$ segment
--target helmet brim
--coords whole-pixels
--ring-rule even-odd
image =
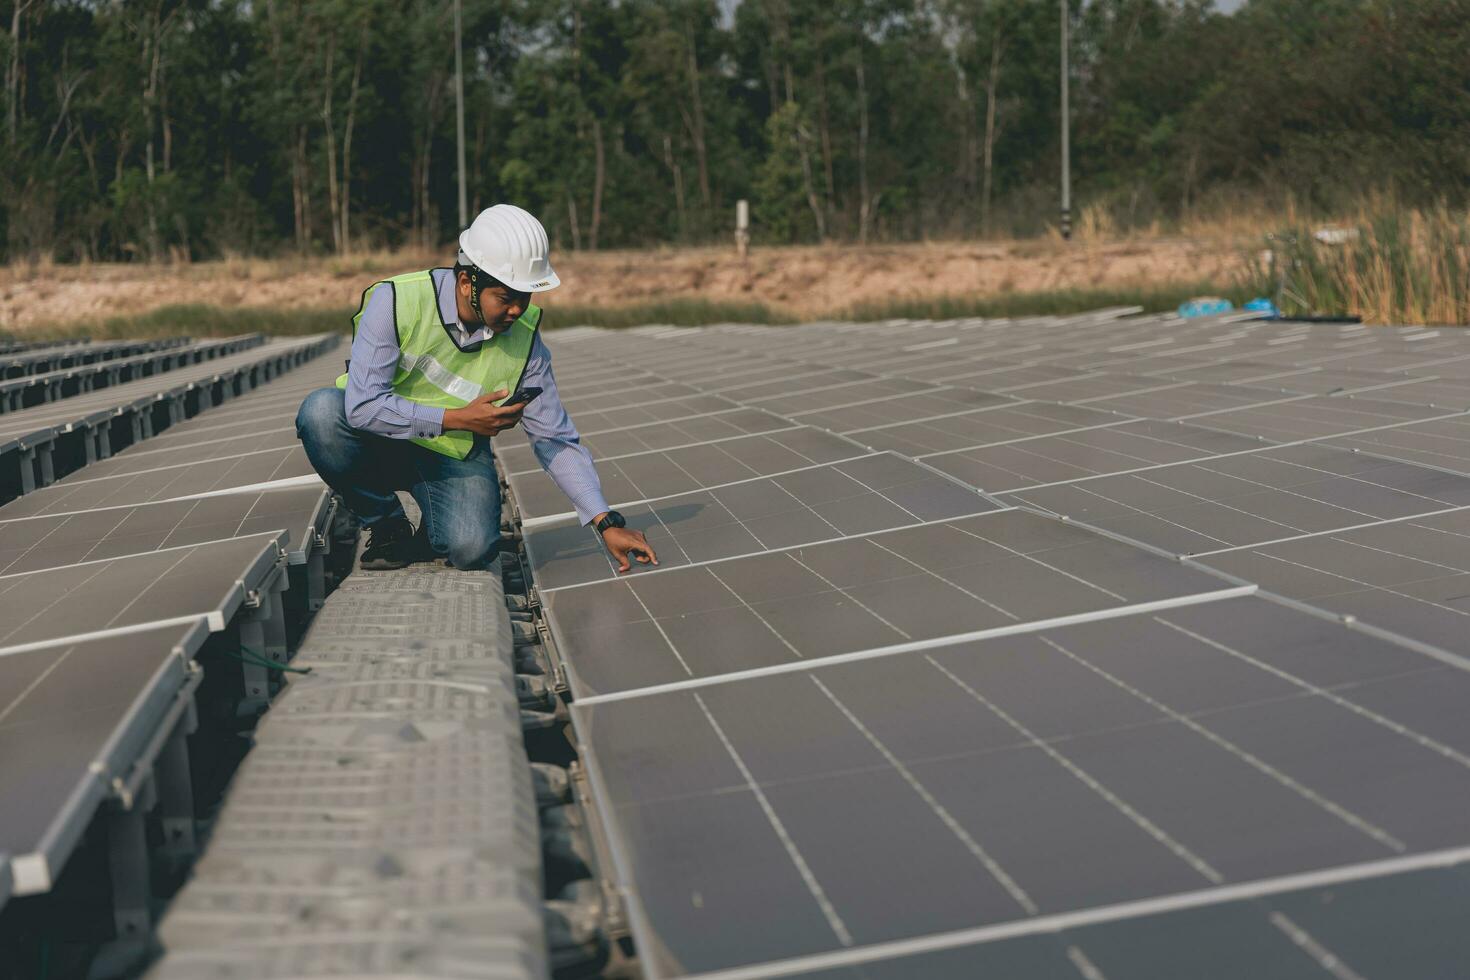
[[[552,270],[548,268],[546,273],[541,279],[521,281],[514,281],[501,278],[500,281],[510,288],[519,292],[535,293],[544,292],[558,287],[561,283],[558,275]]]

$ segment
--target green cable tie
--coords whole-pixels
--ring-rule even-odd
[[[240,648],[248,657],[231,654],[225,650],[226,654],[244,663],[251,664],[273,670],[298,674],[307,674],[311,672],[311,667],[303,668],[291,666],[277,662],[242,644]]]

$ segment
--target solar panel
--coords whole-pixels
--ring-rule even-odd
[[[268,397],[248,396],[223,413],[247,423],[234,441],[217,441],[201,422],[180,425],[167,442],[150,443],[76,473],[68,480],[0,508],[0,692],[0,851],[9,851],[19,895],[49,891],[103,802],[112,799],[120,819],[141,814],[150,773],[158,782],[165,833],[174,817],[193,825],[191,817],[173,812],[180,778],[187,786],[187,762],[156,773],[152,757],[175,744],[201,675],[189,662],[211,630],[222,630],[249,605],[254,633],[241,626],[240,642],[257,642],[267,657],[285,653],[285,626],[275,594],[292,587],[283,563],[311,564],[297,583],[319,599],[323,576],[317,560],[334,509],[321,485],[233,492],[260,475],[236,465],[263,446],[300,448],[280,439],[265,419],[289,422],[301,394],[321,377],[314,370]],[[108,420],[120,405],[147,406],[158,393],[177,392],[179,383],[209,383],[223,369],[244,381],[262,381],[332,343],[336,338],[308,338],[225,359],[48,406],[81,424],[90,412]],[[109,825],[103,839],[118,870],[134,860]],[[264,697],[264,670],[245,666],[247,696]],[[217,492],[205,498],[177,499],[179,492],[205,486]],[[147,888],[121,872],[123,889]],[[237,392],[232,380],[208,399]],[[34,409],[15,414],[35,419]]]
[[[14,410],[84,393],[248,349],[265,342],[265,335],[256,334],[184,345],[171,345],[161,350],[100,360],[48,371],[32,372],[18,378],[0,383],[0,412]]]
[[[1459,813],[1470,795],[1466,607],[1470,497],[1462,394],[1470,347],[1456,331],[1106,316],[796,326],[772,359],[769,328],[645,329],[623,334],[614,364],[595,330],[558,341],[558,373],[586,371],[603,399],[620,370],[692,387],[732,404],[713,420],[753,409],[849,437],[885,461],[992,493],[949,499],[937,512],[846,524],[822,508],[844,462],[801,469],[813,486],[780,501],[782,474],[685,492],[622,508],[660,551],[661,566],[617,577],[595,537],[566,515],[527,449],[497,447],[523,515],[526,556],[574,696],[573,717],[615,852],[641,956],[651,976],[730,970],[730,976],[1292,976],[1342,965],[1410,976],[1442,974],[1463,931],[1429,907],[1464,892],[1463,873],[1432,870],[1470,859]],[[617,449],[591,435],[612,500],[679,485],[685,474],[628,478],[618,456],[657,470],[690,450],[646,443],[648,437],[702,443],[697,459],[724,445],[763,445],[797,428],[695,438],[617,419]],[[1375,960],[1361,939],[1406,908],[1422,910],[1433,953]],[[855,508],[880,507],[882,494],[853,497]]]
[[[978,408],[990,409],[1006,407],[1015,404],[1014,400],[1004,396],[962,388],[924,388],[894,395],[860,400],[817,411],[801,411],[799,399],[794,405],[784,401],[776,405],[766,404],[798,421],[844,433],[902,422],[919,422],[930,419],[946,418]],[[899,382],[900,388],[908,382]]]
[[[50,645],[23,652],[0,652],[0,746],[0,841],[0,851],[9,851],[17,895],[48,891],[100,803],[114,793],[113,780],[130,781],[141,754],[165,717],[183,710],[178,701],[198,679],[188,664],[208,633],[202,621],[190,621],[88,641]]]
[[[739,407],[736,403],[720,396],[696,396],[684,398],[676,398],[643,405],[632,405],[600,411],[578,413],[578,424],[580,435],[592,435],[654,423],[672,422],[709,415]]]
[[[1470,477],[1310,444],[1268,450],[1028,490],[1017,491],[1006,499],[1045,509],[1177,554],[1204,552],[1356,526],[1470,504]]]
[[[89,469],[82,469],[71,478],[25,496],[8,505],[6,515],[33,516],[138,504],[265,483],[278,480],[314,477],[314,472],[299,444],[291,448],[258,451],[199,463],[166,463],[117,476],[89,478]]]
[[[1023,393],[1030,385],[1044,385],[1064,380],[1087,376],[1090,372],[1049,365],[1038,365],[992,356],[986,356],[976,359],[933,365],[931,357],[917,370],[937,381],[1003,393]]]
[[[336,334],[300,339],[271,341],[246,351],[152,377],[124,383],[100,391],[0,415],[0,499],[8,499],[46,485],[58,476],[111,454],[114,450],[152,435],[154,431],[243,392],[337,344]]]
[[[1201,382],[1189,383],[1104,398],[1088,403],[1097,409],[1115,411],[1135,416],[1159,419],[1183,419],[1255,406],[1272,406],[1305,396],[1275,388],[1238,385],[1217,385]]]
[[[1470,553],[1465,546],[1470,537],[1470,508],[1458,509],[1326,534],[1307,536],[1253,548],[1224,550],[1198,558],[1203,565],[1257,582],[1269,591],[1394,631],[1399,634],[1449,651],[1470,652]]]
[[[285,546],[291,563],[303,562],[331,512],[328,490],[321,486],[228,494],[29,518],[10,518],[7,511],[0,510],[0,577],[85,562],[281,530],[286,533]]]
[[[140,451],[154,452],[175,448],[192,448],[239,438],[276,436],[282,433],[295,433],[294,414],[277,405],[257,405],[248,400],[238,406],[242,411],[234,412],[218,409],[203,417],[179,424],[152,438]],[[307,392],[293,393],[292,401],[298,404]]]
[[[1027,402],[1013,406],[1001,406],[919,422],[863,428],[848,433],[849,437],[873,448],[905,453],[920,459],[938,453],[971,449],[1039,436],[1116,425],[1134,420],[1130,417],[1086,408],[1037,402]]]
[[[619,505],[662,498],[693,490],[715,487],[867,455],[866,449],[855,443],[811,427],[798,427],[765,434],[706,442],[677,449],[597,458],[604,497]],[[537,465],[536,469],[510,473],[509,477],[522,516],[530,520],[569,513],[568,501]]]
[[[544,597],[579,694],[606,693],[880,649],[900,648],[951,635],[1010,631],[1036,621],[1115,612],[1142,603],[1184,600],[1221,591],[1227,583],[1053,520],[1020,511],[1005,511],[636,576],[626,580],[552,590]]]
[[[696,417],[666,422],[652,422],[599,433],[589,438],[583,431],[582,444],[598,458],[623,456],[644,452],[677,448],[784,429],[794,428],[796,424],[773,413],[757,409],[735,408]],[[496,456],[505,471],[510,473],[525,472],[539,468],[539,463],[520,432],[509,432],[496,438],[493,443]]]
[[[1260,441],[1182,423],[1136,420],[1103,427],[1084,428],[1070,433],[1007,441],[982,448],[924,456],[926,463],[986,492],[998,492],[1209,458],[1261,449]]]
[[[1399,459],[1425,466],[1441,468],[1470,474],[1470,415],[1459,415],[1439,419],[1365,431],[1330,439],[1326,444]]]
[[[955,973],[991,962],[991,943],[963,944],[965,930],[1026,931],[1072,914],[1129,920],[1150,911],[1130,903],[1278,881],[1324,869],[1355,869],[1463,839],[1453,800],[1470,794],[1470,775],[1447,745],[1358,698],[1360,687],[1324,689],[1325,670],[1369,688],[1429,672],[1463,681],[1463,673],[1318,617],[1245,598],[799,671],[576,705],[626,857],[640,870],[637,897],[659,973],[677,974],[850,951],[864,974],[886,945],[910,940],[953,952],[943,962]],[[1146,964],[1174,947],[1156,927],[1131,953],[1118,930],[1067,931],[1065,942],[1097,962]],[[1276,962],[1282,948],[1252,922],[1235,954],[1248,964]],[[1211,928],[1230,927],[1236,908],[1208,909]],[[1458,745],[1470,736],[1462,711],[1453,726]],[[1248,909],[1269,923],[1273,904],[1267,899]],[[719,925],[739,915],[741,943]],[[1376,792],[1389,779],[1403,792]]]
[[[686,384],[662,381],[650,375],[648,384],[639,384],[636,379],[623,379],[616,383],[612,383],[602,392],[588,392],[573,388],[574,393],[563,398],[563,404],[569,411],[581,413],[601,412],[622,407],[639,406],[701,394],[699,389]]]
[[[0,351],[6,356],[0,358],[0,378],[11,378],[58,369],[73,365],[81,365],[183,346],[189,342],[188,338],[152,338],[147,340],[104,342],[79,341],[33,344],[12,344]]]
[[[809,467],[789,473],[631,505],[622,512],[629,526],[654,535],[662,568],[708,561],[982,512],[997,508],[995,503],[920,465],[889,455],[873,455],[843,463]],[[570,517],[527,528],[526,547],[539,585],[547,590],[616,576],[595,532]]]
[[[185,447],[175,442],[157,446],[151,444],[141,445],[128,452],[89,465],[77,478],[98,479],[145,472],[165,466],[186,465],[294,448],[300,445],[293,426],[287,426],[263,433],[257,432],[247,436],[217,437],[206,444]]]
[[[1447,417],[1454,413],[1448,410],[1373,399],[1310,396],[1264,408],[1251,408],[1211,414],[1199,422],[1214,428],[1279,441],[1323,438],[1408,422]]]
[[[1073,980],[1078,976],[1177,977],[1224,980],[1245,976],[1280,978],[1343,975],[1343,963],[1353,964],[1352,976],[1388,976],[1428,980],[1441,976],[1442,964],[1462,962],[1470,951],[1455,911],[1470,898],[1464,873],[1439,869],[1276,893],[1266,900],[1252,898],[1202,909],[1185,906],[1167,912],[1127,914],[1100,922],[1086,915],[1050,917],[1029,928],[973,930],[974,942],[962,934],[934,937],[911,952],[898,943],[886,948],[814,956],[805,961],[812,969],[778,974],[821,980],[900,980],[915,976],[996,976]],[[1406,948],[1403,936],[1414,935],[1414,949]]]
[[[162,621],[207,617],[213,629],[220,630],[246,599],[246,593],[264,581],[282,554],[285,537],[272,533],[179,547],[139,555],[75,564],[0,577],[0,656],[10,649]]]
[[[1099,401],[1125,395],[1167,390],[1185,386],[1188,382],[1163,379],[1156,376],[1134,375],[1100,371],[1082,373],[1075,377],[1042,384],[1031,384],[1009,390],[1030,399],[1071,403]]]
[[[64,429],[93,419],[114,417],[121,409],[151,404],[168,392],[182,393],[186,388],[213,381],[218,376],[279,358],[312,351],[323,343],[321,339],[309,338],[305,340],[276,340],[243,352],[176,371],[120,385],[81,396],[0,415],[0,443],[51,428]]]

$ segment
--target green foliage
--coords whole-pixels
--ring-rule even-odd
[[[1055,221],[1059,144],[1056,0],[742,0],[729,16],[717,0],[463,0],[468,196],[472,210],[509,198],[538,212],[559,249],[727,241],[736,200],[753,201],[757,241],[900,239],[1042,233]],[[158,259],[442,244],[458,230],[451,0],[0,0],[0,261]],[[1072,0],[1073,169],[1077,212],[1089,210],[1117,229],[1188,221],[1219,202],[1251,196],[1294,203],[1308,213],[1343,210],[1374,190],[1391,190],[1404,205],[1464,207],[1470,194],[1470,0],[1253,0],[1228,17],[1209,0]]]
[[[766,124],[768,153],[759,171],[754,187],[754,219],[762,240],[777,243],[790,243],[809,239],[812,233],[812,222],[806,208],[801,153],[803,123],[801,107],[793,101],[782,106],[770,115]]]

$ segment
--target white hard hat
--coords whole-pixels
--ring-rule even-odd
[[[548,261],[549,244],[547,235],[541,223],[527,211],[512,204],[497,204],[481,212],[459,238],[460,251],[464,259],[515,291],[538,292],[555,288],[561,282]]]

